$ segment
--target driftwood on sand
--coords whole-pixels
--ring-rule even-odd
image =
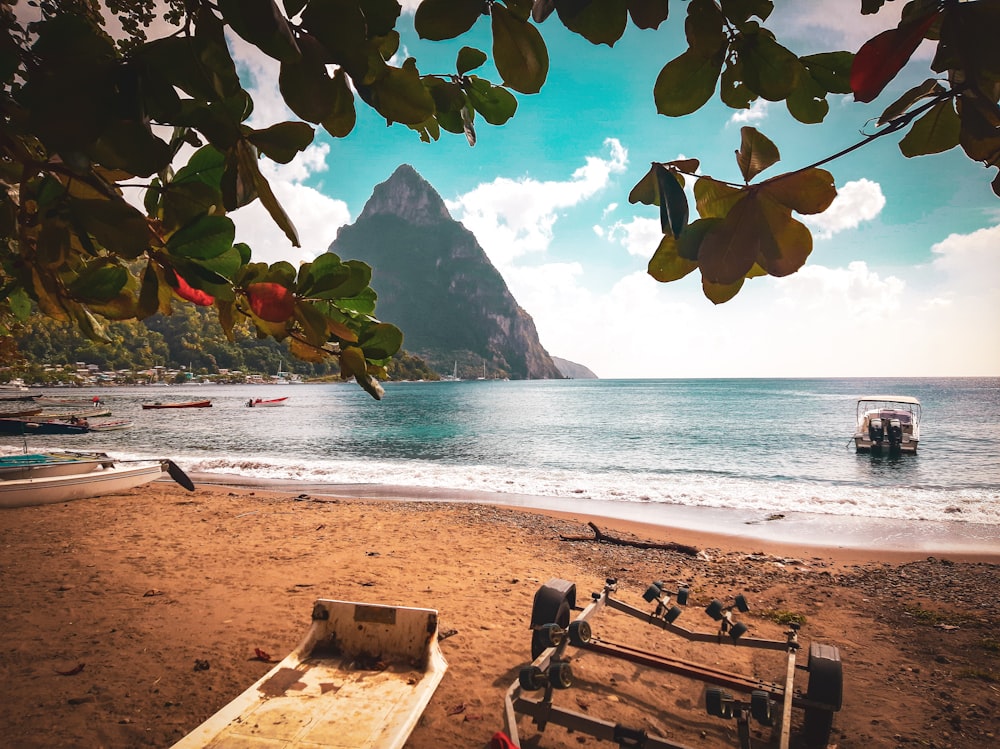
[[[699,550],[693,546],[671,542],[654,542],[623,539],[604,533],[592,522],[587,522],[588,527],[594,532],[594,537],[584,536],[572,536],[560,535],[560,541],[578,541],[593,542],[647,549],[656,549],[674,551],[692,556],[698,555]]]

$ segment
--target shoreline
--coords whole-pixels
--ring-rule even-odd
[[[784,513],[773,515],[756,511],[633,502],[610,503],[603,501],[381,484],[344,484],[244,477],[233,474],[191,472],[194,483],[249,491],[258,490],[286,494],[307,494],[348,500],[352,499],[480,504],[568,519],[624,530],[639,536],[681,543],[739,549],[751,547],[785,555],[822,554],[861,562],[914,560],[944,554],[957,560],[1000,563],[1000,528],[974,523],[884,519],[808,513]]]

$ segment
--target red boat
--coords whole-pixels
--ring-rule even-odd
[[[288,399],[288,397],[279,397],[281,398],[265,399],[257,398],[248,400],[246,404],[247,407],[267,407],[282,406]]]
[[[156,409],[179,408],[204,408],[213,406],[211,400],[199,400],[201,401],[178,402],[162,403],[164,402],[146,403],[142,404],[142,409]]]

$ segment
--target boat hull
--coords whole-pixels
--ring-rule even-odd
[[[87,426],[51,421],[34,421],[27,419],[0,419],[0,434],[7,435],[63,435],[82,434],[90,431]]]
[[[103,453],[45,453],[7,456],[0,457],[0,481],[57,476],[86,473],[103,466],[113,465],[113,460]]]
[[[912,454],[916,454],[918,444],[918,440],[905,440],[901,443],[897,445],[891,445],[887,442],[879,443],[874,443],[868,438],[863,436],[855,435],[854,439],[857,453],[869,453],[875,455]]]
[[[190,408],[204,408],[213,406],[211,400],[204,400],[202,401],[185,402],[175,403],[158,403],[142,404],[142,408],[147,410],[154,409]]]
[[[436,610],[319,599],[314,605],[312,625],[295,650],[243,693],[174,745],[173,749],[202,749],[240,746],[327,749],[352,747],[358,749],[400,749],[406,742],[448,667],[438,646]]]
[[[12,508],[59,503],[110,494],[128,490],[160,478],[165,470],[163,462],[158,462],[153,465],[136,467],[104,466],[90,471],[63,475],[0,481],[0,508]]]

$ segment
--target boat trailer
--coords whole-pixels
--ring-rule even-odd
[[[550,723],[625,747],[657,749],[689,749],[662,737],[561,707],[552,702],[556,692],[570,688],[574,680],[567,651],[570,646],[705,683],[705,709],[710,716],[736,721],[740,749],[751,749],[750,719],[770,729],[779,749],[789,749],[793,708],[805,711],[797,740],[805,747],[827,747],[834,713],[842,707],[842,668],[838,649],[831,645],[811,643],[806,665],[795,664],[800,650],[797,624],[791,624],[782,641],[745,637],[748,629],[733,613],[749,611],[745,595],[737,595],[728,603],[713,599],[704,612],[719,625],[717,632],[697,632],[675,624],[689,598],[688,588],[668,591],[664,582],[653,582],[642,595],[644,601],[655,606],[651,613],[617,599],[617,579],[608,578],[602,592],[592,594],[592,600],[584,609],[576,606],[576,585],[554,577],[539,588],[534,598],[531,620],[533,662],[520,668],[519,677],[505,693],[504,728],[513,745],[521,747],[517,724],[517,714],[529,715],[540,732]],[[620,612],[689,641],[708,645],[746,647],[772,651],[785,656],[783,683],[773,683],[594,636],[592,623],[604,609]],[[792,684],[798,669],[809,672],[805,693],[795,690]],[[581,612],[570,622],[571,611]],[[538,698],[527,695],[541,692]]]

